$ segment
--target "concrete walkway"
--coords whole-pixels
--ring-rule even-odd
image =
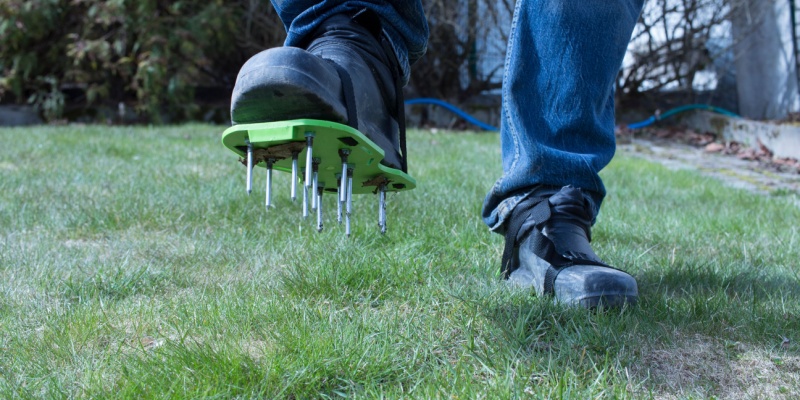
[[[744,189],[753,192],[768,195],[785,195],[792,196],[796,205],[800,206],[800,174],[780,172],[763,165],[756,161],[743,160],[736,157],[717,153],[709,153],[700,148],[669,141],[658,141],[647,139],[634,139],[628,143],[618,145],[618,153],[641,158],[661,164],[671,169],[690,169],[718,179],[732,187]]]

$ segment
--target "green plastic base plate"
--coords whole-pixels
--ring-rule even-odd
[[[312,157],[319,161],[318,174],[318,182],[329,192],[337,192],[337,182],[342,172],[342,160],[340,150],[350,150],[346,160],[353,171],[352,194],[376,193],[380,185],[384,184],[387,191],[401,191],[410,190],[416,187],[416,181],[403,171],[385,166],[379,163],[385,157],[382,149],[360,132],[346,125],[327,121],[308,119],[235,125],[225,130],[222,136],[222,143],[242,158],[246,158],[248,141],[253,147],[253,162],[255,166],[267,167],[267,160],[272,159],[274,170],[292,172],[292,154],[298,155],[300,168],[304,168],[307,153],[306,138],[313,135]]]

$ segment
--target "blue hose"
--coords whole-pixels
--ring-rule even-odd
[[[652,116],[645,120],[639,122],[628,124],[626,128],[633,129],[638,129],[646,127],[656,122],[687,111],[697,109],[711,111],[720,114],[735,118],[740,118],[740,116],[730,111],[717,107],[704,104],[689,104],[672,109],[662,114]]]
[[[657,120],[656,116],[652,116],[647,119],[646,120],[634,123],[628,124],[627,127],[628,128],[633,130],[643,128],[648,126],[656,122]]]
[[[442,100],[431,98],[417,98],[413,99],[409,99],[405,101],[405,105],[424,104],[428,104],[440,106],[452,112],[471,124],[475,125],[484,130],[491,131],[498,131],[498,128],[485,123],[478,120],[469,114],[455,106]]]
[[[645,120],[626,125],[630,129],[640,129],[651,125],[656,122],[693,109],[698,109],[710,111],[735,118],[740,118],[740,116],[730,111],[717,107],[704,104],[690,104],[671,109],[663,114],[652,116]],[[478,120],[469,114],[455,106],[442,100],[431,98],[417,98],[404,101],[406,105],[425,104],[440,106],[452,112],[466,121],[484,130],[491,131],[498,131],[498,128],[485,123]]]

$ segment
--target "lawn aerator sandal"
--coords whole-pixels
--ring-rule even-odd
[[[349,126],[333,122],[309,119],[233,125],[222,134],[222,143],[241,157],[240,161],[247,167],[246,186],[249,195],[252,190],[253,166],[265,167],[267,172],[266,183],[266,208],[272,207],[272,170],[292,173],[290,194],[293,201],[297,198],[297,182],[301,182],[303,194],[302,202],[303,218],[309,217],[309,209],[316,211],[317,231],[323,230],[322,193],[328,192],[337,194],[337,221],[345,224],[345,232],[349,237],[353,194],[373,193],[379,196],[378,223],[381,233],[386,233],[386,193],[409,190],[416,187],[416,181],[405,172],[380,164],[385,154],[381,148],[363,134]]]

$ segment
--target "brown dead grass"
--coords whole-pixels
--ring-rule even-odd
[[[631,371],[641,379],[647,381],[642,387],[654,388],[653,396],[658,399],[701,398],[713,397],[723,399],[793,399],[800,398],[800,358],[795,344],[784,350],[777,339],[775,349],[766,349],[737,342],[725,342],[706,336],[697,335],[693,336],[677,336],[670,345],[658,347],[653,346],[642,350],[638,367]],[[648,396],[652,393],[639,393]]]

